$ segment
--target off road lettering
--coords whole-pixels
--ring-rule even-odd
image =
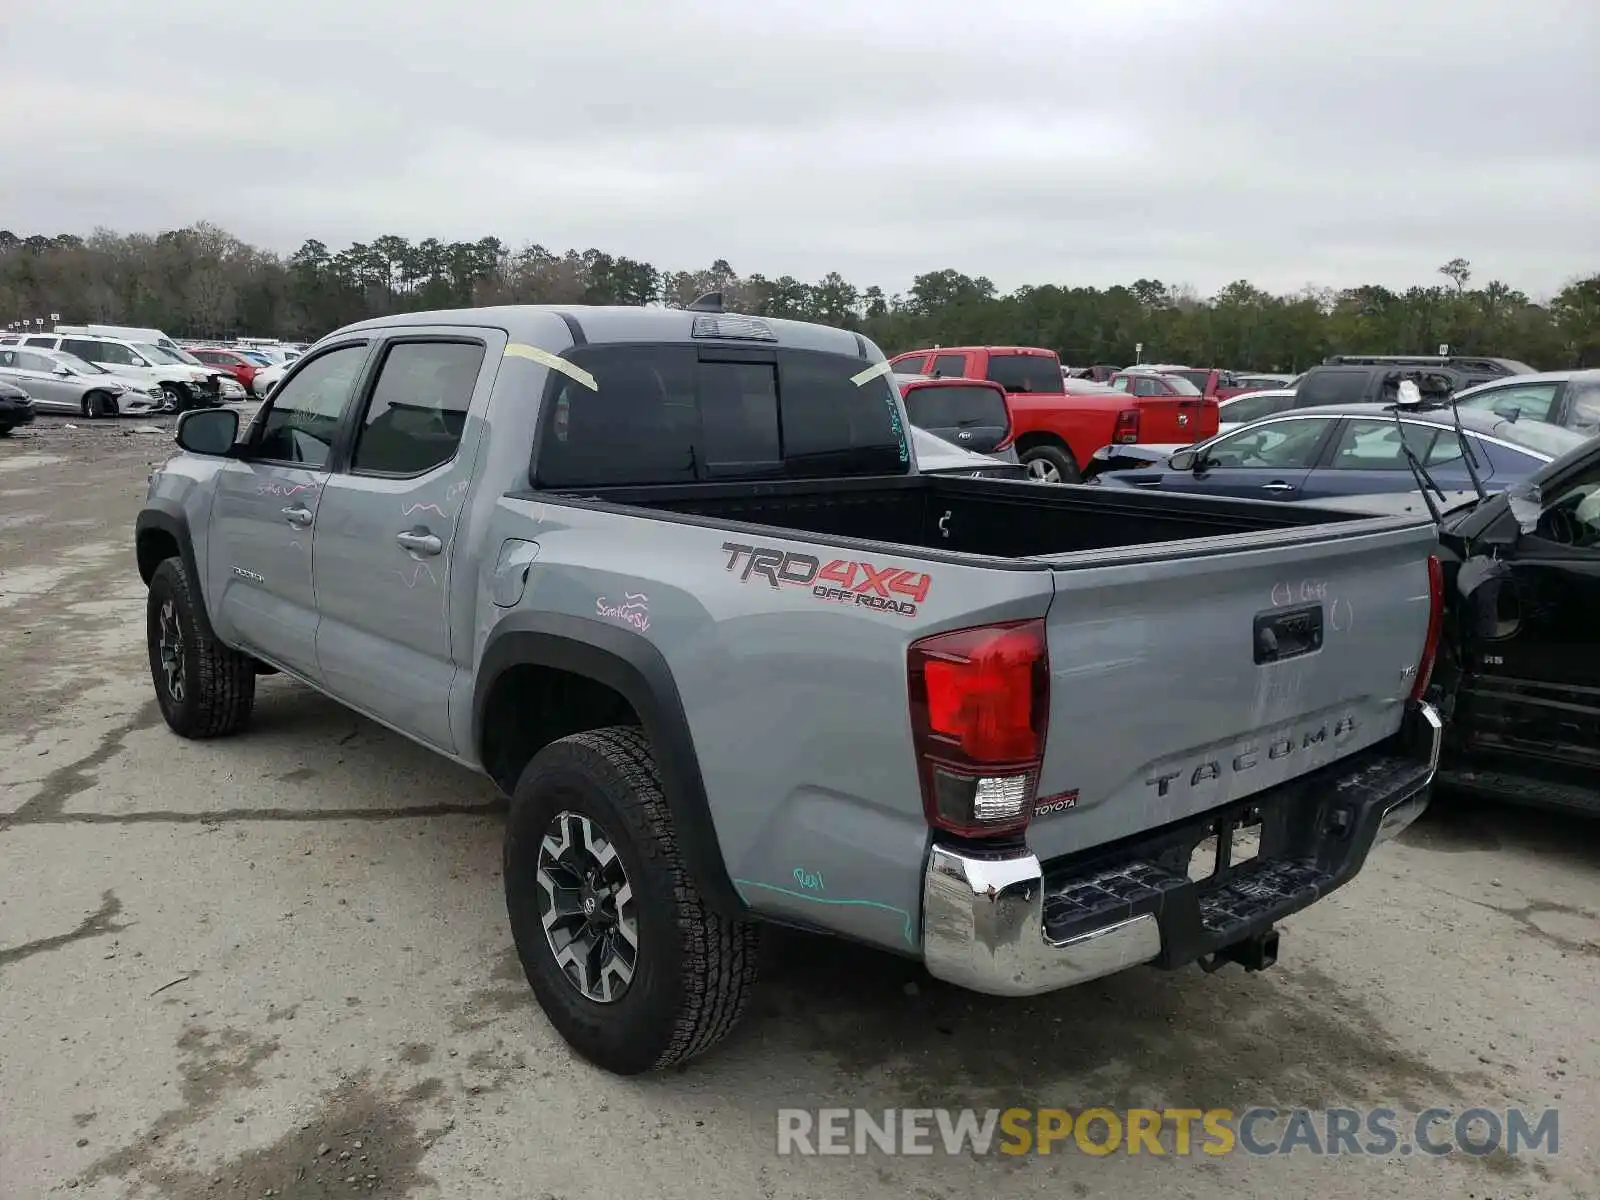
[[[931,590],[931,577],[926,573],[894,565],[881,566],[860,560],[833,559],[825,564],[815,556],[776,548],[726,542],[720,547],[728,556],[724,569],[739,576],[740,582],[764,581],[775,591],[787,586],[808,586],[817,599],[914,617]]]

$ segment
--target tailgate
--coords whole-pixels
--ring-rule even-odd
[[[1219,408],[1215,400],[1201,396],[1161,396],[1157,397],[1138,397],[1135,401],[1140,413],[1139,440],[1146,443],[1176,443],[1187,445],[1215,434],[1219,424]]]
[[[1027,835],[1034,852],[1045,860],[1141,832],[1271,787],[1380,741],[1399,729],[1426,635],[1430,603],[1426,559],[1436,544],[1434,527],[1384,519],[1194,541],[1052,559],[1056,591],[1049,610],[1050,716],[1036,815]]]

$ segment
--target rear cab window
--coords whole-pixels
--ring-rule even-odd
[[[761,349],[673,343],[600,344],[576,347],[565,357],[593,378],[595,386],[552,371],[536,440],[533,480],[536,487],[557,488],[683,484],[712,480],[783,479],[849,475],[905,474],[910,470],[910,453],[891,374],[880,372],[859,383],[866,361],[835,354],[787,348]]]
[[[1008,392],[1023,394],[1065,394],[1065,385],[1058,358],[1052,354],[1025,354],[1012,352],[996,351],[989,354],[985,378],[1000,385]]]
[[[912,387],[904,394],[907,413],[912,424],[924,429],[959,428],[974,425],[988,425],[1004,427],[1009,424],[1009,415],[1003,394],[994,388],[962,385]]]

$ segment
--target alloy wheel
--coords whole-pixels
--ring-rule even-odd
[[[168,693],[173,701],[182,704],[185,694],[184,672],[185,656],[181,627],[174,601],[168,598],[162,605],[159,616],[158,654]]]
[[[1027,472],[1030,478],[1036,481],[1050,483],[1061,483],[1061,475],[1057,468],[1048,461],[1042,458],[1035,458],[1026,463]]]
[[[630,882],[614,844],[600,825],[585,815],[563,810],[553,818],[540,845],[536,877],[539,888],[537,903],[547,942],[557,964],[574,988],[590,1001],[612,1004],[627,993],[638,959],[637,913]]]

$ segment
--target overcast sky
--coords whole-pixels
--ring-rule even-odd
[[[598,248],[679,270],[726,257],[738,272],[816,278],[828,271],[900,291],[916,273],[948,266],[992,278],[1004,291],[1021,284],[1107,285],[1149,276],[1210,291],[1241,276],[1268,288],[1443,282],[1433,269],[1456,255],[1472,260],[1475,283],[1498,277],[1539,297],[1600,268],[1600,11],[1597,0],[1072,0],[453,0],[283,0],[264,8],[202,0],[0,0],[5,58],[0,84],[0,226],[28,232],[153,231],[208,219],[257,244],[287,253],[313,235],[336,247],[384,233]]]

